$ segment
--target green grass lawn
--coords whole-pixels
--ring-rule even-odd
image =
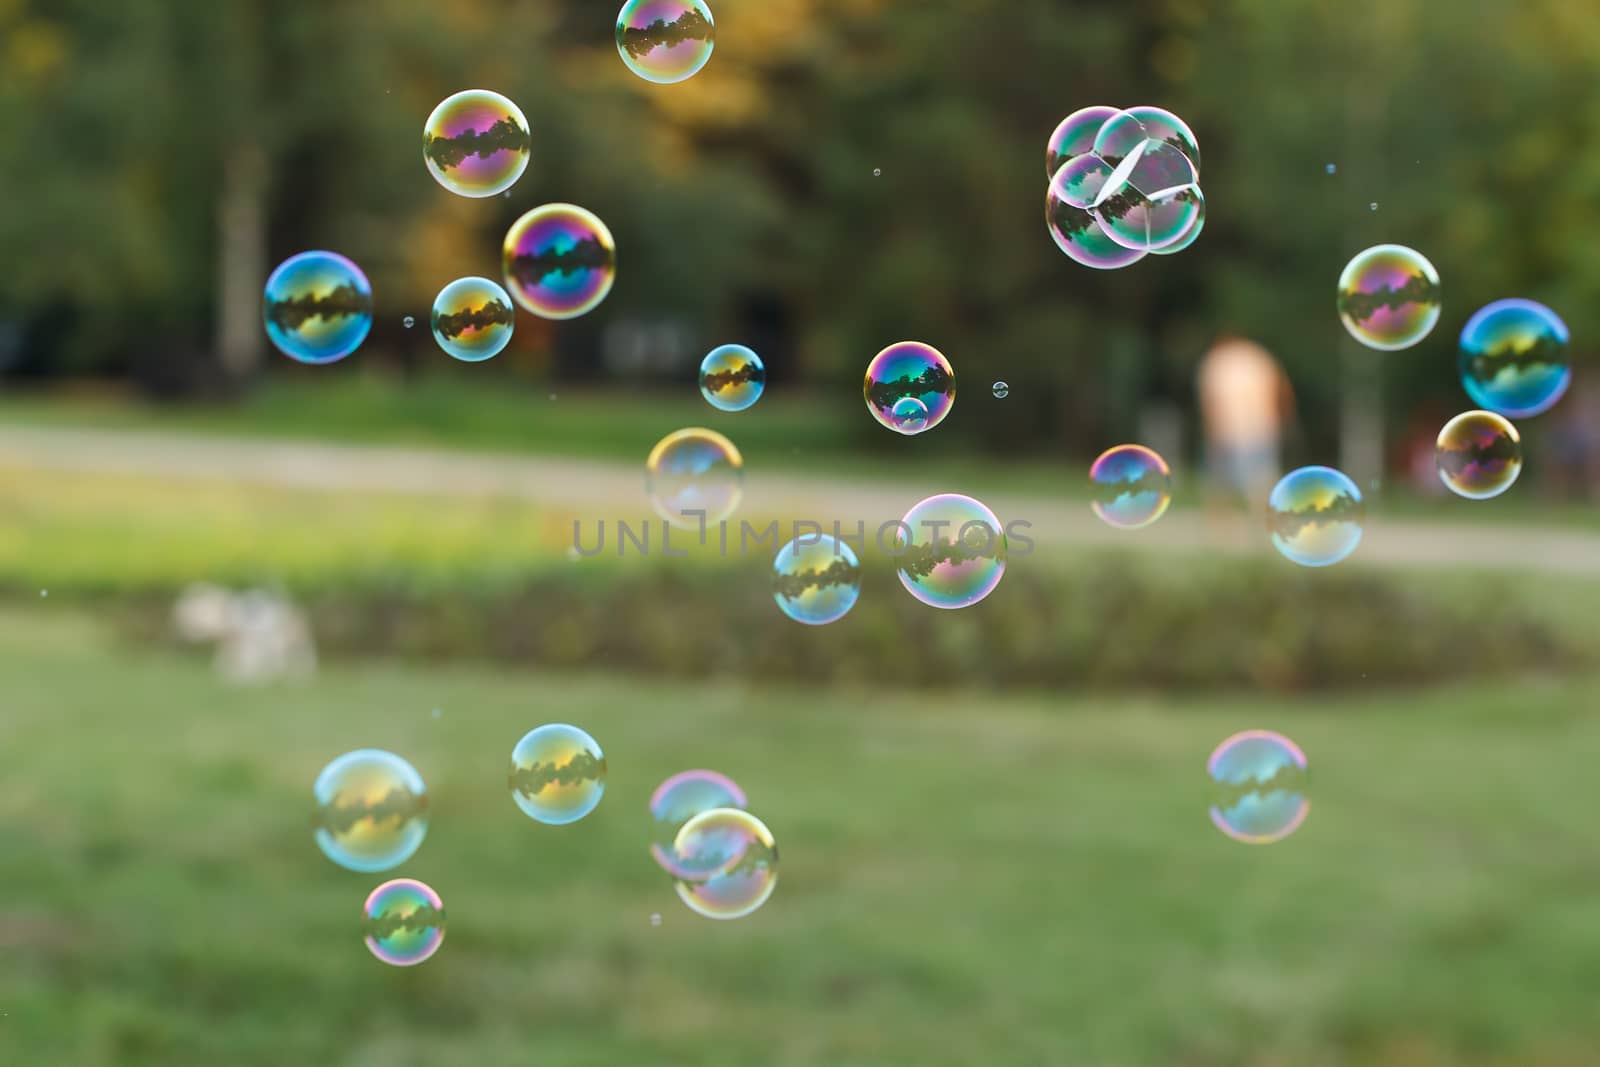
[[[1600,860],[1592,804],[1600,744],[1600,681],[1535,682],[1289,705],[1250,699],[1037,698],[638,683],[604,677],[373,665],[327,669],[315,682],[241,691],[221,687],[202,660],[127,648],[69,606],[42,599],[0,617],[0,1063],[93,1065],[472,1064],[918,1065],[1394,1065],[1591,1063],[1600,1032],[1593,979],[1600,961]],[[441,952],[416,970],[386,969],[361,946],[359,905],[379,879],[334,868],[310,839],[310,783],[328,758],[361,745],[389,748],[410,758],[429,783],[433,825],[419,854],[395,873],[427,880],[443,894],[451,925]],[[770,904],[747,920],[718,924],[687,913],[646,856],[648,794],[666,774],[701,765],[737,778],[781,842],[782,880]],[[1245,847],[1216,834],[1205,817],[1204,757],[1225,734],[1256,725],[1288,731],[1311,755],[1313,811],[1299,834],[1273,847]],[[611,779],[599,810],[571,828],[542,828],[517,812],[503,786],[507,752],[523,730],[549,719],[582,723],[605,744]]]

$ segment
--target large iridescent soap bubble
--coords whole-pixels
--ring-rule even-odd
[[[556,320],[576,318],[594,309],[606,298],[616,278],[615,245],[610,231],[597,216],[583,208],[567,203],[550,203],[527,212],[512,225],[503,243],[502,262],[507,288],[522,307],[540,317]]]
[[[774,558],[772,584],[773,594],[779,609],[792,620],[809,625],[823,625],[837,621],[850,611],[859,595],[863,571],[856,554],[845,540],[828,535],[801,535],[783,546]]]
[[[931,606],[946,609],[964,608],[985,599],[999,583],[1006,568],[1007,540],[1004,529],[994,512],[975,498],[949,492],[928,498],[914,505],[896,527],[893,553],[901,583],[916,599]]]
[[[1111,447],[1098,457],[1090,467],[1091,509],[1106,524],[1125,529],[1135,529],[1150,525],[1164,514],[1171,502],[1171,472],[1165,460],[1153,450],[1136,443]]]
[[[1267,522],[1273,545],[1286,558],[1302,566],[1319,567],[1336,564],[1350,555],[1361,541],[1365,516],[1365,503],[1355,482],[1342,472],[1325,466],[1306,466],[1286,474],[1276,485],[1269,496]]]
[[[1124,247],[1140,252],[1157,251],[1192,241],[1197,220],[1203,213],[1203,198],[1193,164],[1178,149],[1146,137],[1132,147],[1100,185],[1090,208],[1107,236]]]
[[[445,189],[464,197],[483,198],[498,195],[511,187],[524,174],[530,158],[531,136],[528,121],[516,104],[499,93],[478,88],[455,93],[438,104],[425,122],[423,150],[428,170]]]
[[[761,396],[764,389],[765,373],[764,363],[756,352],[746,346],[738,344],[722,344],[711,350],[703,359],[699,372],[699,385],[703,396],[713,407],[726,412],[742,411],[752,406]]]
[[[1062,120],[1048,138],[1046,153],[1046,177],[1051,178],[1056,175],[1062,165],[1073,157],[1091,153],[1097,133],[1107,121],[1119,113],[1117,108],[1104,105],[1095,105],[1078,109]]]
[[[1143,259],[1147,252],[1122,246],[1109,237],[1094,214],[1086,208],[1074,206],[1067,197],[1075,195],[1053,182],[1047,190],[1046,205],[1047,229],[1057,247],[1070,258],[1081,265],[1100,270],[1120,269]]]
[[[676,431],[659,440],[647,458],[645,473],[647,494],[657,514],[678,528],[699,530],[729,518],[738,507],[743,491],[743,459],[737,447],[724,435],[706,428],[692,427]]]
[[[371,329],[373,310],[372,288],[365,274],[353,261],[337,253],[325,251],[304,251],[285,260],[270,275],[264,290],[263,316],[266,332],[274,347],[296,361],[309,364],[327,364],[347,357],[362,344]]]
[[[656,84],[669,84],[683,81],[699,72],[709,60],[715,45],[715,25],[710,8],[701,0],[627,0],[619,11],[615,33],[617,48],[625,65],[639,77]]]
[[[1198,177],[1201,164],[1201,157],[1197,139],[1192,130],[1184,120],[1170,111],[1150,105],[1139,105],[1126,110],[1125,114],[1139,123],[1146,138],[1169,146],[1181,152],[1192,165]]]
[[[510,341],[514,330],[515,313],[510,296],[495,281],[480,277],[464,277],[451,282],[440,291],[433,304],[430,321],[433,336],[443,351],[457,360],[472,362],[487,360],[502,351]]]
[[[414,966],[430,958],[442,944],[446,927],[445,911],[440,896],[427,884],[411,879],[395,879],[376,887],[366,899],[363,909],[363,921],[366,945],[371,953],[382,962],[395,966]]]
[[[389,870],[407,861],[417,850],[426,835],[428,824],[428,800],[423,780],[411,764],[397,755],[377,749],[363,749],[345,753],[328,764],[317,777],[313,789],[316,807],[313,819],[315,843],[330,860],[349,870],[368,873]]]
[[[518,741],[512,752],[508,784],[517,807],[531,818],[546,825],[565,825],[585,817],[599,804],[605,791],[607,764],[598,742],[580,727],[559,723],[550,723],[531,730]]]
[[[1440,277],[1431,262],[1418,251],[1398,244],[1383,244],[1367,248],[1350,259],[1338,281],[1337,308],[1346,330],[1362,345],[1381,351],[1401,350],[1417,344],[1431,332],[1441,315]]]
[[[689,820],[706,811],[721,808],[746,808],[747,798],[741,787],[730,778],[715,771],[696,769],[675,774],[661,783],[650,798],[649,807],[656,831],[649,850],[656,863],[675,878],[707,878],[732,861],[720,859],[703,850],[699,854],[679,857],[674,846],[678,833]]]
[[[1523,456],[1519,433],[1513,424],[1501,415],[1489,411],[1477,410],[1462,413],[1449,420],[1441,430],[1436,440],[1436,466],[1442,483],[1456,495],[1475,500],[1490,499],[1503,493],[1515,483],[1522,469]]]
[[[916,341],[902,341],[885,347],[870,362],[864,377],[863,394],[869,411],[880,424],[902,434],[916,434],[935,427],[949,414],[956,392],[955,376],[949,360],[931,345]],[[917,405],[901,404],[905,399],[915,400]]]
[[[758,817],[737,808],[719,808],[699,813],[683,825],[674,841],[675,865],[686,870],[711,870],[709,876],[678,879],[675,884],[679,897],[691,910],[705,917],[722,920],[742,918],[757,910],[767,901],[776,887],[778,874],[778,850],[772,833]]]
[[[1535,301],[1515,298],[1498,300],[1478,310],[1464,326],[1459,343],[1459,370],[1463,387],[1475,404],[1511,418],[1525,418],[1544,413],[1562,398],[1571,382],[1570,336],[1565,323],[1551,309]]]
[[[1233,735],[1219,744],[1208,759],[1207,768],[1214,796],[1209,811],[1212,824],[1232,839],[1251,844],[1268,844],[1286,838],[1303,824],[1310,807],[1306,794],[1307,762],[1304,752],[1291,739],[1272,731],[1250,730]]]

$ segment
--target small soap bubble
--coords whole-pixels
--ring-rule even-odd
[[[424,133],[424,158],[430,174],[447,190],[468,198],[492,197],[505,191],[526,171],[532,149],[529,123],[517,105],[501,94],[489,90],[475,89],[458,92],[443,100],[427,118]]]
[[[726,412],[737,412],[749,408],[762,396],[765,380],[764,362],[752,349],[740,344],[722,344],[711,350],[703,359],[699,373],[699,385],[703,396],[713,407]]]
[[[1000,380],[993,383],[992,388],[992,394],[997,399],[1004,399],[1009,393],[1009,386],[1004,380]]]
[[[408,315],[403,318],[402,323],[404,328],[410,330],[415,324],[415,320],[413,316]]]
[[[446,917],[441,898],[430,886],[412,879],[394,879],[375,888],[364,903],[363,912],[366,945],[373,955],[383,962],[395,966],[414,966],[430,958],[442,944],[446,927]]]
[[[777,885],[778,850],[772,833],[758,817],[737,808],[718,808],[700,813],[685,823],[674,839],[673,848],[678,864],[688,869],[708,869],[715,872],[703,877],[677,879],[676,887],[679,897],[691,910],[707,918],[729,920],[747,916],[765,904]]]
[[[1493,412],[1480,410],[1465,412],[1454,417],[1441,429],[1436,442],[1436,465],[1442,483],[1453,492],[1468,499],[1480,500],[1493,498],[1507,491],[1519,476],[1523,460],[1520,436],[1514,425],[1502,416]]]
[[[348,752],[326,765],[314,784],[315,803],[314,834],[317,845],[330,860],[349,870],[369,873],[391,869],[410,859],[422,842],[428,827],[428,800],[422,778],[409,762],[391,753],[371,748]]]
[[[1499,299],[1475,312],[1460,334],[1458,364],[1462,385],[1474,404],[1508,417],[1525,418],[1541,414],[1556,404],[1567,391],[1572,375],[1568,328],[1558,315],[1545,305],[1524,298]]]
[[[615,33],[617,48],[625,65],[642,79],[657,84],[670,84],[682,81],[701,71],[714,51],[715,27],[711,11],[702,0],[626,0],[618,14]]]
[[[814,537],[799,536],[781,548],[773,562],[772,588],[777,605],[789,618],[806,625],[823,625],[837,621],[850,611],[859,596],[862,574],[860,563],[852,547],[844,539],[820,534]]]
[[[1165,513],[1171,501],[1171,469],[1158,453],[1142,445],[1126,444],[1107,449],[1091,465],[1089,477],[1092,494],[1091,508],[1106,524],[1125,529],[1135,529],[1150,525]]]
[[[583,208],[569,203],[550,203],[527,212],[509,228],[502,247],[502,266],[507,287],[520,306],[540,317],[556,320],[576,318],[596,308],[611,290],[616,276],[615,245],[611,232],[597,216]]]
[[[1341,471],[1323,466],[1308,466],[1292,471],[1280,480],[1270,494],[1268,504],[1268,527],[1273,545],[1286,558],[1302,566],[1319,567],[1336,564],[1350,555],[1362,539],[1365,504],[1357,484]]]
[[[871,360],[865,374],[863,394],[870,412],[881,425],[904,434],[914,434],[933,428],[945,418],[953,404],[956,386],[953,368],[945,356],[932,346],[919,341],[904,341],[887,346]]]
[[[662,923],[662,916],[658,913],[652,913],[649,917],[649,922],[652,927],[659,927]]]
[[[39,594],[41,598],[47,598],[49,594],[47,589],[41,589]]]
[[[1266,730],[1249,730],[1234,735],[1221,742],[1209,757],[1206,768],[1212,784],[1213,799],[1209,812],[1213,824],[1231,839],[1251,844],[1267,844],[1284,839],[1300,827],[1310,808],[1306,795],[1307,759],[1301,748],[1285,736]]]
[[[1369,247],[1349,260],[1338,281],[1336,306],[1346,330],[1359,342],[1378,351],[1393,351],[1408,348],[1423,340],[1433,329],[1441,314],[1439,274],[1424,255],[1406,246],[1386,244]]]
[[[902,585],[918,600],[933,607],[947,609],[965,608],[984,599],[997,587],[1005,571],[1008,545],[1003,526],[993,511],[973,497],[950,493],[928,497],[909,510],[897,526],[893,553]]]
[[[344,358],[356,350],[366,338],[372,325],[372,287],[361,268],[344,256],[328,251],[307,251],[288,258],[274,270],[265,285],[263,311],[266,332],[273,345],[290,358],[305,364],[328,364]]]
[[[442,717],[442,709],[437,707],[432,709],[431,715],[433,719],[437,720]]]
[[[662,518],[680,528],[698,530],[726,519],[737,509],[743,493],[743,459],[737,447],[724,435],[706,428],[686,428],[667,435],[653,447],[646,461],[646,490],[653,507]]]
[[[1337,170],[1336,164],[1329,162],[1331,163],[1326,164],[1325,171],[1328,175],[1336,174]]]
[[[607,772],[606,760],[596,740],[582,729],[568,724],[552,723],[531,730],[519,740],[512,752],[508,783],[515,803],[529,817],[548,825],[565,825],[581,819],[595,809],[604,794]]]
[[[1369,205],[1369,211],[1375,212],[1379,210],[1379,204],[1376,202],[1371,202]]]
[[[464,362],[477,362],[489,359],[503,350],[512,338],[515,316],[511,298],[501,286],[488,278],[470,276],[457,279],[444,287],[436,297],[431,312],[431,331],[437,343],[447,355]]]
[[[873,168],[873,177],[881,177],[882,173],[881,169],[877,168]]]
[[[741,787],[729,777],[713,770],[697,769],[677,773],[661,783],[650,798],[649,809],[656,830],[650,848],[653,860],[674,878],[707,877],[717,869],[704,853],[697,862],[691,857],[678,858],[673,847],[678,833],[689,820],[704,812],[720,808],[746,808],[747,798]]]

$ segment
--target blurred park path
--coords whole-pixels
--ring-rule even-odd
[[[498,497],[528,501],[564,519],[581,521],[590,541],[595,521],[635,520],[649,514],[640,465],[562,456],[533,457],[387,446],[366,446],[200,434],[0,426],[0,467],[55,471],[214,481],[316,491],[376,492],[432,496]],[[1183,553],[1247,554],[1271,551],[1261,525],[1240,514],[1210,514],[1176,508],[1148,529],[1124,532],[1101,523],[1082,500],[971,485],[951,485],[921,469],[890,479],[747,470],[740,517],[760,526],[776,518],[785,532],[793,521],[840,522],[848,535],[861,520],[871,538],[880,524],[900,517],[916,501],[937,492],[964,492],[984,500],[1006,524],[1025,521],[1038,548],[1059,551],[1090,546]],[[1447,522],[1371,517],[1356,558],[1363,564],[1600,575],[1600,532],[1531,523]]]

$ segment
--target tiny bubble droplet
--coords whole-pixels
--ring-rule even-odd
[[[880,177],[882,173],[881,168],[874,168],[873,173],[874,177]]]
[[[650,925],[654,927],[659,927],[662,922],[662,916],[658,913],[652,913],[649,918]]]
[[[1331,175],[1336,174],[1337,170],[1336,164],[1331,162],[1327,164],[1325,169],[1327,174]]]
[[[432,718],[436,720],[441,718],[442,714],[442,708],[434,707],[431,712]]]
[[[404,317],[402,321],[405,329],[410,329],[415,325],[415,321],[414,317],[409,315]]]
[[[1009,384],[1002,380],[998,380],[993,383],[992,390],[994,397],[998,399],[1003,399],[1009,394]]]
[[[1369,205],[1369,210],[1375,212],[1380,208],[1378,202],[1371,202]]]
[[[48,589],[41,589],[39,594],[42,599],[48,597]]]

